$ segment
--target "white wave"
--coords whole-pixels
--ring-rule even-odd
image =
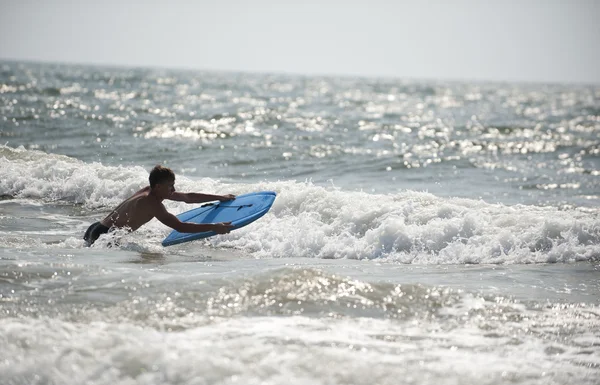
[[[425,319],[418,323],[401,323],[389,320],[362,318],[259,317],[209,318],[188,315],[197,320],[196,326],[175,331],[136,324],[124,318],[112,323],[102,318],[91,322],[66,322],[58,319],[8,318],[0,319],[0,378],[11,384],[47,383],[54,384],[200,384],[208,383],[239,384],[397,384],[400,377],[407,383],[453,383],[470,384],[515,382],[520,383],[573,383],[592,384],[598,373],[596,325],[582,309],[523,313],[506,307],[500,313],[514,320],[508,324],[493,311],[490,318],[475,313],[468,317],[461,313],[460,322],[443,325],[435,318]],[[555,333],[565,325],[572,325],[575,333],[557,340]]]
[[[98,163],[87,164],[81,161],[62,155],[49,154],[39,151],[27,150],[22,147],[14,149],[6,146],[0,146],[0,195],[6,195],[24,198],[35,198],[47,201],[61,201],[78,204],[84,204],[90,208],[94,208],[113,205],[140,187],[147,178],[147,171],[140,167],[108,167]]]
[[[315,186],[290,182],[280,182],[269,187],[279,192],[271,213],[258,223],[227,235],[213,238],[213,245],[240,248],[259,257],[282,257],[351,258],[362,259],[383,258],[404,263],[442,263],[446,264],[483,263],[524,263],[584,261],[600,258],[600,221],[597,215],[574,210],[562,211],[548,207],[495,205],[469,199],[441,198],[425,193],[409,191],[396,194],[380,195],[333,190]]]
[[[331,187],[325,188],[306,182],[285,181],[250,184],[225,184],[210,178],[194,180],[178,176],[176,185],[180,191],[241,194],[252,191],[274,190],[278,196],[270,212],[257,222],[230,234],[211,238],[209,242],[216,247],[233,247],[258,258],[287,257],[371,259],[378,258],[404,263],[445,264],[488,263],[534,263],[586,261],[600,259],[600,220],[597,210],[561,210],[550,207],[524,206],[508,206],[467,199],[437,197],[431,194],[412,191],[383,195],[344,191]],[[89,164],[64,156],[0,146],[0,195],[39,199],[45,201],[63,201],[80,204],[89,209],[107,210],[147,183],[148,171],[140,167],[116,167],[93,163]],[[129,247],[156,250],[155,246],[170,230],[154,220],[128,237]],[[166,208],[177,214],[193,207],[184,203],[167,201]]]

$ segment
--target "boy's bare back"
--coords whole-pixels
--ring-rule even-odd
[[[147,186],[134,194],[123,202],[101,221],[103,226],[121,228],[126,227],[131,229],[131,231],[135,231],[141,226],[149,221],[156,216],[158,212],[163,211],[159,208],[165,209],[163,205],[155,196],[150,195],[151,188]]]

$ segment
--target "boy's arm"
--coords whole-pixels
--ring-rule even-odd
[[[157,205],[155,216],[158,220],[167,226],[182,233],[193,233],[210,231],[214,231],[218,234],[225,234],[230,232],[232,228],[231,222],[226,222],[210,224],[198,224],[181,222],[176,216],[168,212],[162,203]]]
[[[187,203],[200,203],[212,201],[227,201],[235,199],[235,195],[227,194],[229,195],[213,195],[197,193],[187,193],[173,192],[167,199],[175,201],[179,201]]]

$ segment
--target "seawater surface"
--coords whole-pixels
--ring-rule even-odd
[[[598,384],[600,376],[600,90],[599,86],[415,81],[119,68],[9,62],[0,63],[0,384]],[[149,169],[159,162],[175,170],[177,190],[223,194],[270,190],[279,194],[270,212],[255,223],[225,236],[164,248],[159,244],[170,230],[155,219],[132,234],[121,232],[100,238],[92,248],[82,246],[84,229],[146,183]],[[168,210],[177,214],[196,206],[166,200]],[[108,247],[118,237],[119,247]]]

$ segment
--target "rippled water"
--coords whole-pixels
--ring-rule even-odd
[[[384,193],[405,189],[424,190],[443,196],[459,196],[495,202],[537,204],[541,203],[598,206],[599,174],[600,88],[592,86],[505,84],[425,83],[380,79],[322,78],[280,75],[260,75],[105,68],[5,63],[2,67],[3,125],[2,135],[8,143],[110,165],[140,165],[148,167],[159,161],[186,175],[247,182],[294,179],[338,186],[347,189]]]
[[[0,384],[471,384],[597,384],[600,377],[600,211],[600,89],[596,86],[440,82],[138,69],[2,62],[0,71]],[[256,223],[226,235],[167,248],[159,245],[170,230],[155,220],[131,234],[116,233],[121,246],[110,248],[111,237],[101,237],[91,249],[83,247],[82,232],[126,197],[147,183],[148,170],[159,162],[175,169],[178,190],[223,194],[270,190],[279,194],[271,211]],[[168,201],[166,208],[178,214],[194,206]]]

